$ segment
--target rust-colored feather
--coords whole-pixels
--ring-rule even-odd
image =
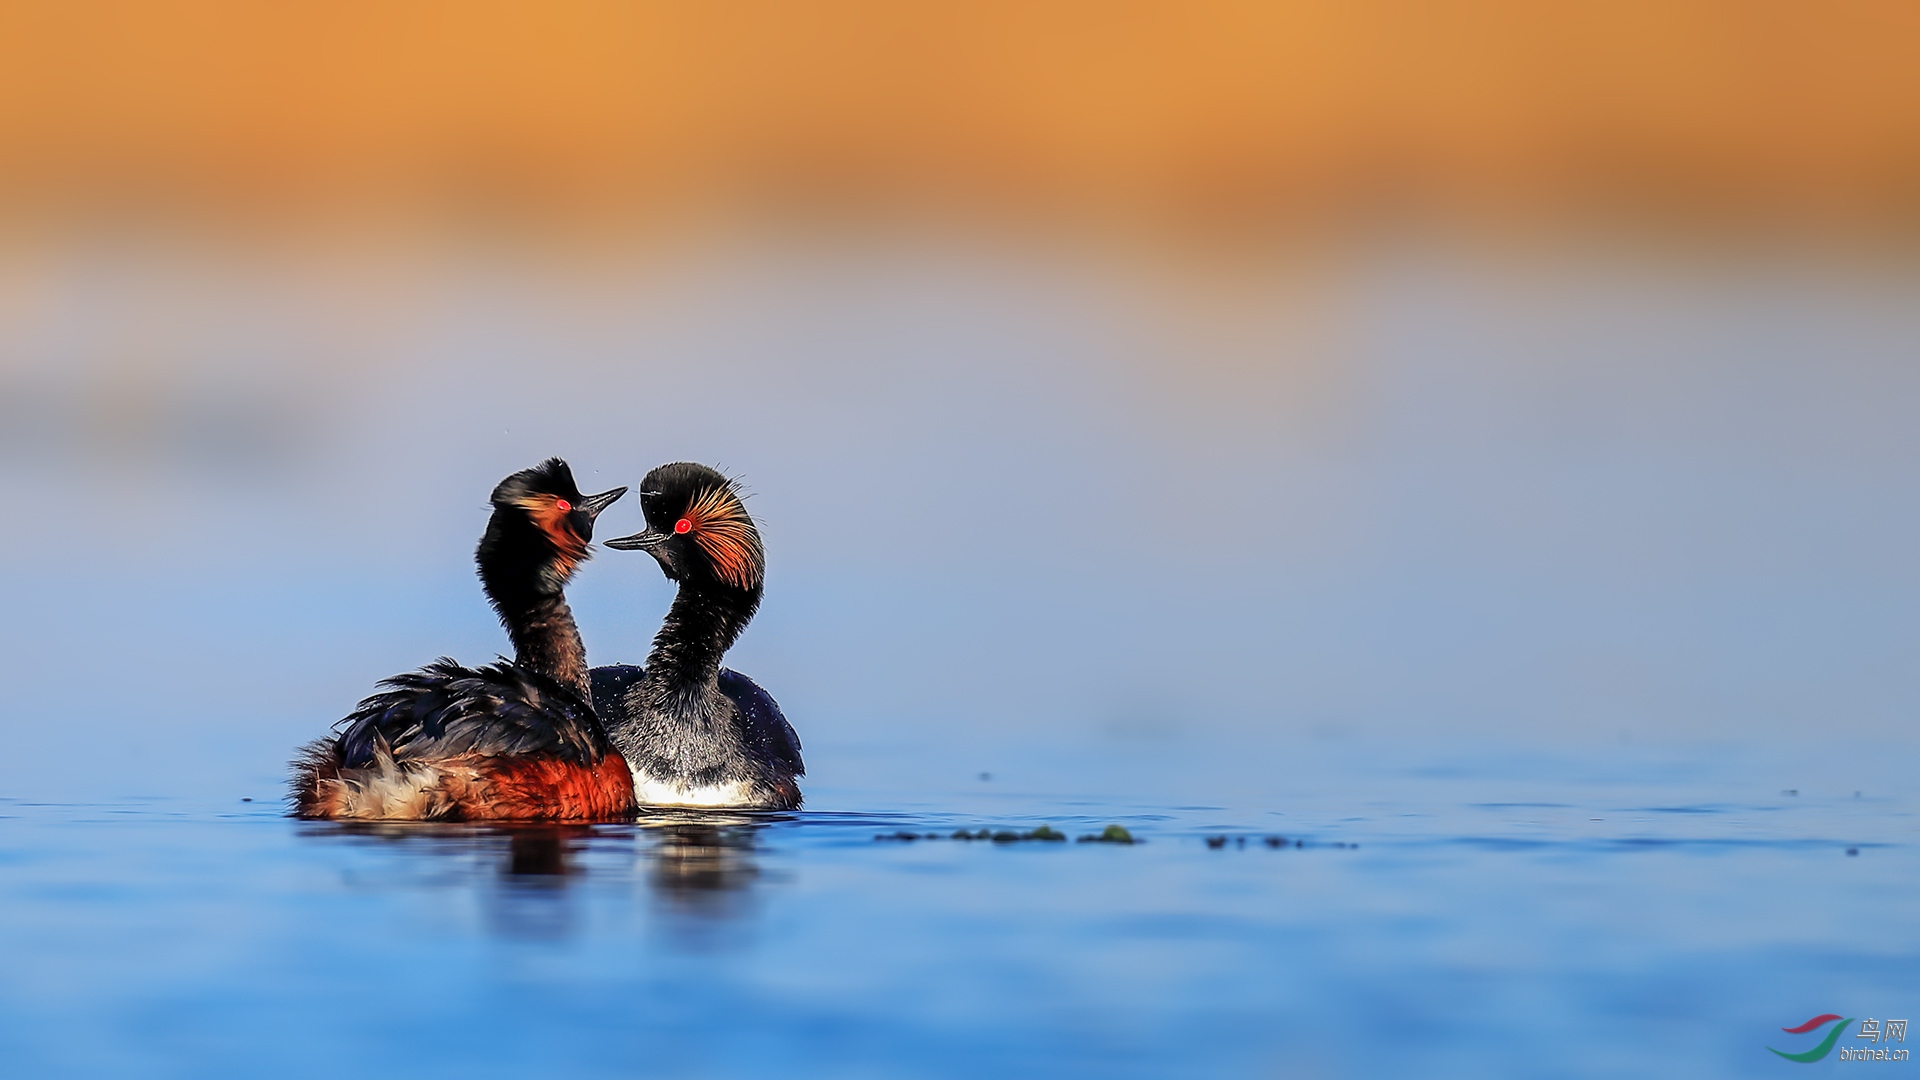
[[[560,509],[556,495],[536,494],[515,501],[527,511],[531,519],[553,544],[556,551],[555,568],[562,577],[570,576],[578,563],[587,557],[588,543],[576,534],[568,520],[568,511]]]
[[[720,579],[737,588],[750,589],[760,584],[764,575],[764,551],[756,530],[742,503],[730,486],[715,486],[703,490],[691,503],[684,515],[690,525],[689,533],[709,559]]]
[[[596,765],[586,765],[549,758],[496,759],[481,769],[488,783],[483,797],[462,804],[461,813],[466,820],[602,820],[629,814],[635,805],[632,775],[622,756],[610,750]]]
[[[465,755],[444,760],[398,763],[389,757],[367,768],[341,768],[335,753],[317,745],[308,748],[297,766],[294,795],[296,816],[326,819],[477,821],[546,820],[585,821],[617,819],[634,810],[632,775],[622,756],[609,750],[597,763],[572,762],[551,757],[493,758]]]

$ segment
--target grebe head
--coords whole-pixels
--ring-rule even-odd
[[[558,589],[587,556],[594,523],[599,513],[623,495],[628,488],[620,487],[594,495],[581,495],[568,464],[560,458],[551,458],[537,466],[516,473],[499,482],[490,497],[494,512],[476,555],[484,577],[511,564],[541,574],[542,584]]]
[[[758,532],[732,481],[705,465],[681,462],[652,469],[641,486],[640,501],[647,528],[639,534],[605,541],[607,547],[628,550],[643,550],[655,556],[667,578],[687,584],[717,586],[756,594],[764,581],[765,555]]]

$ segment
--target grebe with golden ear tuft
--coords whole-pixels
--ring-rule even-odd
[[[594,703],[612,741],[632,771],[636,799],[641,805],[797,809],[803,800],[796,780],[805,774],[799,739],[773,699],[749,678],[721,666],[721,660],[757,610],[762,596],[766,560],[759,535],[732,482],[710,467],[677,462],[654,469],[643,482],[640,498],[647,529],[632,536],[606,541],[608,548],[648,551],[679,589],[644,666],[616,665],[591,669]]]
[[[578,491],[568,464],[556,458],[503,479],[491,495],[493,512],[475,556],[483,587],[515,646],[515,660],[473,669],[444,658],[420,670],[389,679],[336,726],[336,734],[309,744],[294,763],[290,797],[296,817],[368,820],[591,820],[625,815],[635,806],[629,769],[593,714],[584,648],[563,589],[588,552],[595,517],[625,492],[624,487],[588,497]]]

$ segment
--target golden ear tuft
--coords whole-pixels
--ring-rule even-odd
[[[757,531],[736,494],[727,486],[714,486],[702,491],[693,501],[683,516],[690,526],[688,533],[710,560],[718,577],[734,587],[745,590],[759,585],[764,575],[764,553]]]
[[[566,510],[560,509],[561,500],[555,496],[544,494],[533,494],[514,500],[555,547],[565,572],[571,572],[573,565],[588,556],[588,545],[573,529]]]

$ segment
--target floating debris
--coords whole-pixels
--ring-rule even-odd
[[[989,841],[997,843],[1009,843],[1033,841],[1064,841],[1066,836],[1046,824],[1030,831],[1022,832],[1007,829],[995,830],[983,828],[973,832],[963,828],[953,831],[948,838],[965,841]],[[928,833],[922,839],[939,839],[938,834]]]
[[[1236,848],[1245,848],[1248,837],[1241,836],[1215,835],[1204,837],[1207,846],[1214,850],[1224,849],[1230,840]],[[1260,839],[1268,848],[1277,850],[1284,849],[1290,846],[1296,849],[1304,848],[1305,844],[1303,839],[1290,840],[1283,836],[1267,836]],[[1356,842],[1331,841],[1322,846],[1344,849],[1357,849],[1361,846]]]
[[[1025,832],[1008,829],[998,830],[983,828],[973,832],[965,828],[958,829],[944,837],[937,833],[919,833],[903,830],[875,835],[875,841],[904,842],[945,839],[965,841],[988,841],[997,843],[1044,842],[1065,842],[1068,836],[1048,825],[1043,825]],[[1101,834],[1080,836],[1080,842],[1098,842],[1128,844],[1140,843],[1127,830],[1118,825],[1110,825]]]
[[[1851,847],[1846,849],[1846,855],[1851,856],[1858,856],[1858,847]]]

